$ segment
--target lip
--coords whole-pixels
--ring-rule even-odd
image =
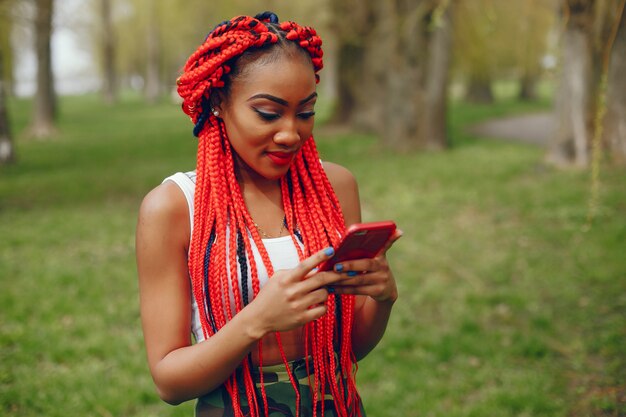
[[[276,164],[281,166],[290,164],[292,161],[295,153],[293,152],[267,152],[266,154],[271,161]]]

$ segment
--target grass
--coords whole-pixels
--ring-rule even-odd
[[[406,233],[390,254],[401,292],[385,337],[376,350],[360,363],[358,380],[369,416],[626,416],[626,255],[626,171],[603,165],[597,218],[588,223],[589,173],[577,171],[557,171],[542,165],[542,150],[532,146],[467,137],[462,126],[488,117],[545,108],[545,104],[528,105],[506,100],[495,106],[453,105],[450,128],[455,146],[446,153],[395,154],[380,147],[371,135],[347,134],[317,137],[322,157],[348,166],[359,180],[365,220],[394,218]],[[138,204],[145,193],[172,172],[193,168],[195,147],[189,123],[175,106],[165,103],[149,107],[130,97],[115,107],[102,106],[97,97],[74,97],[62,99],[58,138],[46,142],[18,139],[18,164],[0,169],[0,415],[31,416],[191,416],[194,404],[169,407],[157,398],[147,369],[140,327],[134,259],[134,229]],[[14,130],[19,137],[28,120],[29,102],[11,102]]]

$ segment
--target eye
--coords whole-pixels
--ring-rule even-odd
[[[315,115],[315,111],[310,111],[308,112],[299,113],[298,116],[298,117],[304,120],[307,120],[311,118]]]
[[[275,113],[271,113],[262,111],[258,109],[254,108],[253,110],[258,114],[260,118],[266,121],[273,121],[279,118],[280,116],[279,114]]]

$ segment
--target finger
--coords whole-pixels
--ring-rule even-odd
[[[309,309],[303,314],[303,319],[304,323],[307,323],[316,320],[325,315],[327,311],[327,307],[325,303],[313,306]]]
[[[322,316],[326,313],[329,294],[326,288],[321,288],[304,295],[298,302],[297,310],[301,311],[300,316],[303,324],[309,321],[314,320]]]
[[[328,299],[329,292],[326,287],[322,288],[319,288],[315,290],[308,293],[302,297],[300,301],[302,306],[305,308],[310,308],[315,306],[319,304],[325,304]]]
[[[306,274],[305,278],[309,278],[315,274],[319,272],[319,268],[317,267],[314,268]]]
[[[346,277],[341,274],[331,271],[323,271],[312,275],[308,278],[304,280],[299,283],[301,291],[308,293],[318,290],[342,281]]]
[[[341,274],[343,279],[332,284],[335,288],[342,287],[349,287],[373,285],[374,284],[380,282],[376,275],[366,272],[353,271],[349,271],[345,274]]]
[[[380,261],[376,258],[366,258],[362,259],[341,262],[336,264],[334,268],[335,271],[349,276],[354,276],[364,272],[375,271],[381,269]]]
[[[332,257],[335,253],[334,248],[328,247],[322,250],[321,250],[302,261],[294,268],[294,276],[301,279],[307,276],[321,263],[326,260]]]
[[[381,252],[383,254],[387,252],[393,245],[395,242],[403,236],[403,231],[400,229],[396,229],[393,234],[388,240],[383,249]]]
[[[355,271],[350,271],[344,275],[344,279],[341,281],[334,284],[336,286],[357,286],[362,285],[367,282],[365,277],[366,273],[359,272]]]

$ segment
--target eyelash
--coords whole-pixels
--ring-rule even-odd
[[[254,111],[258,114],[260,118],[266,121],[273,121],[277,119],[278,119],[279,115],[274,113],[269,113],[263,112],[257,109],[254,109]]]
[[[269,122],[273,121],[279,118],[281,116],[278,114],[272,113],[268,113],[261,111],[257,109],[253,109],[259,116],[262,119]],[[308,120],[309,119],[315,115],[315,111],[309,111],[311,112],[307,112],[298,114],[298,117],[304,120]]]

